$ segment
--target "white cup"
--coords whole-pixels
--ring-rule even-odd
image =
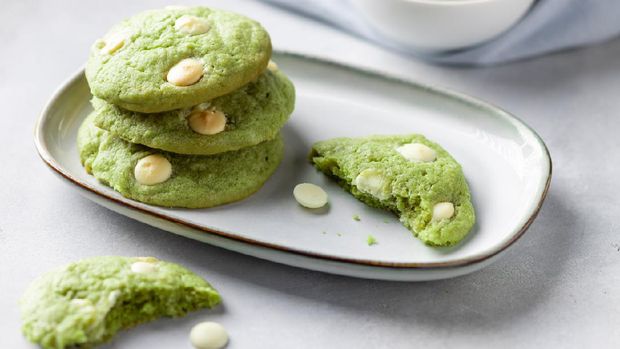
[[[520,20],[530,7],[534,0],[350,0],[354,7],[370,24],[379,35],[400,45],[411,49],[428,52],[454,50],[472,46],[485,42],[504,32]]]

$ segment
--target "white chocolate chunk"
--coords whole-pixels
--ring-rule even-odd
[[[435,204],[433,208],[432,220],[434,221],[438,221],[443,219],[447,219],[451,218],[454,214],[455,211],[453,203],[449,202],[441,202],[436,204]]]
[[[204,73],[204,69],[202,61],[197,59],[189,58],[188,59],[184,59],[179,62],[168,71],[167,76],[167,81],[174,85],[179,86],[189,86],[194,84],[200,80]]]
[[[91,302],[87,299],[75,298],[70,300],[71,304],[79,307],[92,306]]]
[[[87,299],[82,299],[76,298],[71,300],[71,304],[77,307],[79,312],[84,313],[82,314],[94,313],[96,310],[92,302]]]
[[[211,102],[209,101],[205,102],[204,102],[193,107],[192,111],[203,111],[209,109],[211,105]]]
[[[139,262],[134,262],[131,266],[131,268],[132,272],[137,273],[144,274],[153,273],[157,271],[158,269],[157,264],[153,263],[138,261]]]
[[[152,185],[164,182],[169,179],[172,173],[172,165],[164,156],[157,154],[152,154],[140,159],[137,163],[134,170],[134,175],[137,181],[141,184],[148,185]]]
[[[157,258],[149,256],[145,256],[147,257],[137,257],[136,259],[139,261],[151,263],[156,263],[160,261]]]
[[[112,54],[117,51],[124,46],[126,37],[126,33],[120,32],[114,33],[108,35],[103,39],[104,45],[101,49],[101,53]]]
[[[267,67],[270,71],[274,72],[278,70],[278,66],[275,62],[270,60]]]
[[[197,349],[219,349],[224,347],[228,341],[228,333],[222,325],[214,322],[203,322],[196,325],[191,329],[190,336],[190,343]]]
[[[365,169],[355,178],[352,184],[356,186],[358,190],[367,194],[371,195],[376,198],[380,200],[385,200],[391,196],[387,190],[388,182],[381,172],[375,169]]]
[[[206,20],[195,16],[188,15],[184,15],[175,20],[175,29],[180,32],[191,35],[203,34],[209,31],[210,27]]]
[[[303,183],[296,185],[293,191],[293,194],[297,202],[301,205],[308,208],[318,208],[322,207],[326,205],[328,201],[328,196],[326,192],[320,187],[314,184],[308,183]]]
[[[224,131],[227,121],[225,114],[221,111],[214,108],[203,110],[196,110],[189,115],[188,122],[189,125],[192,130],[200,134],[207,135],[213,135]]]
[[[108,302],[112,305],[114,305],[120,296],[121,294],[122,293],[118,290],[114,290],[108,294]]]
[[[434,161],[437,157],[436,151],[429,147],[423,144],[419,143],[409,143],[411,144],[406,144],[400,147],[396,148],[396,151],[402,155],[406,159],[412,162],[430,162]]]

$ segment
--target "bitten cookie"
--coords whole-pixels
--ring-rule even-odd
[[[447,246],[456,244],[464,238],[475,223],[475,215],[470,196],[469,190],[460,165],[442,148],[419,134],[394,136],[373,136],[365,138],[340,138],[314,143],[309,158],[316,168],[337,181],[343,188],[368,205],[389,210],[398,214],[402,223],[426,244],[436,246]]]
[[[180,8],[172,8],[147,11],[134,16],[113,27],[105,36],[94,43],[86,67],[86,76],[92,92],[95,96],[129,110],[149,113],[165,111],[189,107],[231,92],[254,80],[265,70],[271,55],[271,44],[269,35],[260,24],[246,17],[229,12],[202,7]]]
[[[29,340],[40,345],[44,348],[57,349],[78,347],[91,347],[109,340],[119,331],[163,316],[177,317],[202,308],[210,308],[220,303],[220,296],[210,284],[195,274],[179,265],[162,261],[152,257],[128,257],[109,256],[90,258],[76,262],[47,273],[33,282],[20,300],[21,315],[23,320],[22,331]]]

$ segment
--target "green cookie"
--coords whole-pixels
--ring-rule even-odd
[[[152,257],[127,257],[109,256],[85,259],[65,266],[45,274],[33,282],[20,300],[20,305],[23,322],[22,330],[27,339],[45,348],[54,349],[81,347],[90,347],[108,341],[119,331],[163,316],[177,317],[205,307],[210,308],[220,303],[220,296],[210,284],[195,274],[179,265],[162,261]]]
[[[182,154],[196,154],[207,155],[236,150],[257,144],[275,138],[293,110],[295,97],[294,87],[284,74],[267,70],[257,80],[231,93],[211,101],[208,107],[223,111],[227,120],[224,131],[211,135],[206,135],[195,132],[189,125],[188,119],[194,108],[187,108],[156,114],[146,114],[128,111],[96,98],[92,101],[97,115],[94,121],[96,126],[109,131],[113,134],[133,143],[143,144],[154,148]]]
[[[456,244],[464,238],[475,223],[475,214],[471,202],[469,190],[460,165],[442,148],[419,134],[396,136],[373,136],[365,138],[340,138],[319,142],[313,145],[310,158],[315,167],[327,175],[335,178],[340,185],[358,199],[371,206],[386,209],[398,214],[402,223],[426,244],[434,246],[447,246]],[[450,211],[450,203],[453,209],[452,215],[441,217]],[[410,147],[418,149],[423,147],[423,151],[413,151]],[[422,152],[422,158],[413,158],[411,153],[417,157]],[[414,142],[412,146],[400,147]]]
[[[126,197],[149,204],[171,207],[203,208],[221,205],[246,198],[258,190],[277,168],[283,156],[283,142],[281,137],[233,152],[229,152],[213,155],[183,155],[155,150],[142,145],[129,143],[98,128],[93,125],[93,113],[83,123],[78,133],[78,145],[81,161],[87,171],[104,184],[108,185]],[[134,170],[138,161],[151,154],[161,154],[171,165],[171,176],[160,184],[147,185],[139,183],[136,179]]]
[[[260,24],[243,16],[229,12],[201,7],[164,9],[147,11],[134,16],[116,25],[101,39],[94,43],[86,66],[86,74],[92,93],[100,98],[129,110],[144,112],[158,112],[189,107],[231,92],[257,78],[265,69],[271,55],[271,42],[268,34]],[[172,67],[184,59],[199,60],[202,74],[197,82],[184,86],[169,82],[167,76]]]

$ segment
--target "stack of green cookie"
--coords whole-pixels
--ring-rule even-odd
[[[292,84],[271,60],[271,44],[269,35],[259,23],[238,14],[201,7],[175,7],[144,12],[120,23],[93,45],[86,69],[86,76],[94,97],[92,101],[94,112],[83,122],[78,135],[78,145],[82,163],[88,172],[126,197],[150,204],[173,207],[210,207],[242,199],[257,191],[275,170],[283,157],[283,143],[280,131],[294,109],[295,92]]]

